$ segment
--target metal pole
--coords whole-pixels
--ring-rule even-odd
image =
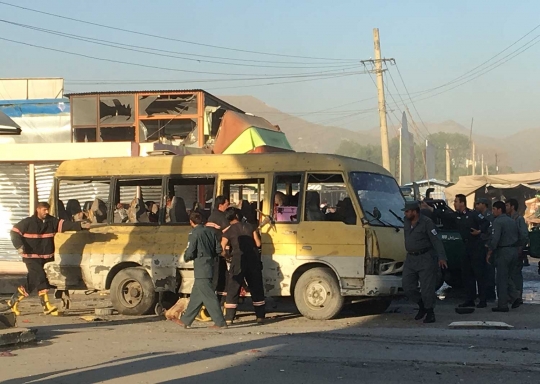
[[[378,96],[378,105],[380,121],[381,146],[383,167],[389,171],[390,171],[389,147],[386,111],[383,78],[383,73],[381,55],[379,33],[378,28],[373,28],[375,58],[375,67],[377,80]]]
[[[451,180],[451,165],[450,148],[448,144],[446,144],[446,181],[450,182]]]

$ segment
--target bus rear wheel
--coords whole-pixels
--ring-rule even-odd
[[[344,298],[341,296],[340,289],[337,279],[332,271],[328,268],[316,267],[308,270],[301,275],[296,284],[294,291],[294,295],[295,303],[299,311],[304,317],[314,320],[328,320],[337,316],[340,312],[344,303]]]
[[[111,283],[110,296],[113,306],[120,314],[127,315],[144,315],[153,312],[156,304],[156,293],[152,280],[146,271],[142,268],[131,267],[121,270],[114,278]]]

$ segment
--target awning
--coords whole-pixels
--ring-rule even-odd
[[[0,135],[20,135],[22,131],[21,130],[20,126],[16,123],[8,116],[4,113],[5,112],[0,111]]]
[[[272,131],[260,128],[253,127],[246,130],[239,135],[223,152],[223,154],[238,154],[247,153],[258,147],[268,147],[277,148],[283,150],[292,151],[292,148],[286,138],[285,133],[278,131]]]

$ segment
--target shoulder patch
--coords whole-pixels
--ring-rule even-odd
[[[437,230],[436,229],[432,229],[431,232],[435,237],[437,234]]]
[[[480,219],[484,219],[484,216],[482,214],[478,214],[478,216]]]

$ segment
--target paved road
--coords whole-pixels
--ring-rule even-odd
[[[528,304],[508,314],[493,314],[488,308],[467,316],[456,315],[453,310],[458,301],[450,297],[438,303],[436,324],[425,325],[411,320],[415,308],[405,301],[397,301],[382,315],[357,316],[352,310],[346,310],[339,319],[331,321],[310,321],[298,316],[289,300],[280,301],[268,324],[261,326],[253,325],[254,317],[244,312],[238,324],[225,331],[209,331],[206,323],[197,323],[195,328],[185,330],[172,323],[152,317],[132,318],[112,316],[104,322],[88,323],[78,317],[107,302],[107,298],[102,296],[75,297],[75,306],[69,317],[57,318],[40,316],[37,300],[29,300],[22,308],[28,313],[20,318],[21,325],[38,329],[40,342],[35,346],[12,350],[13,357],[0,357],[0,383],[167,383],[220,383],[224,382],[257,383],[498,383],[538,383],[540,375],[540,305]],[[449,322],[461,320],[485,320],[504,321],[514,326],[514,330],[453,330],[448,328]]]

